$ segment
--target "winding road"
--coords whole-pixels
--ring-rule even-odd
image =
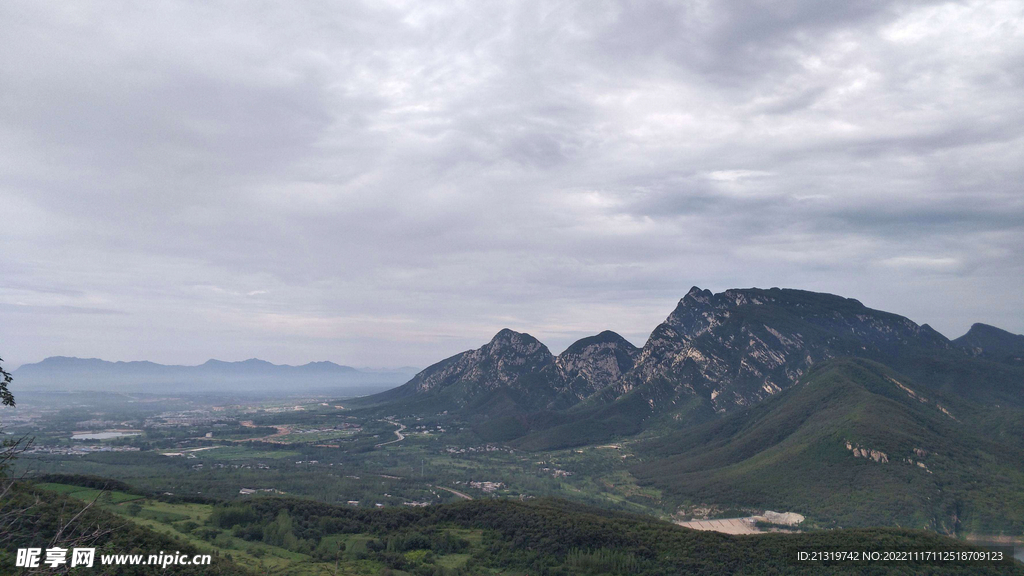
[[[398,426],[398,429],[394,431],[397,438],[394,440],[387,442],[376,444],[375,447],[380,447],[391,444],[399,442],[405,439],[405,436],[401,433],[406,429],[406,425],[390,420],[384,420],[387,422],[394,425]]]

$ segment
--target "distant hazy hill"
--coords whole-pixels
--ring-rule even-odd
[[[410,373],[406,371],[385,371],[365,372],[329,362],[312,362],[301,366],[277,365],[256,358],[233,363],[212,359],[198,366],[164,365],[146,361],[120,362],[68,357],[50,357],[38,363],[23,365],[14,372],[16,385],[21,391],[97,390],[148,392],[202,392],[206,393],[255,391],[288,393],[358,387],[365,393],[366,388],[400,384],[409,378]]]

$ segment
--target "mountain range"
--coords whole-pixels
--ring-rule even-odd
[[[325,361],[308,363],[300,366],[279,365],[255,358],[235,363],[212,359],[198,366],[166,365],[145,361],[113,362],[92,358],[48,357],[39,363],[23,365],[14,371],[18,389],[29,392],[60,391],[93,391],[203,393],[231,393],[255,391],[263,393],[295,393],[352,389],[352,393],[364,393],[396,385],[407,380],[416,369],[376,370],[362,370]]]
[[[858,301],[828,294],[786,289],[736,289],[716,294],[694,287],[685,295],[664,322],[657,326],[640,350],[611,330],[580,340],[556,357],[535,337],[504,328],[480,349],[465,351],[426,368],[401,387],[364,400],[368,404],[390,403],[493,417],[555,411],[640,421],[663,418],[701,420],[756,404],[794,385],[813,365],[835,358],[858,357],[881,363],[925,383],[929,387],[986,404],[1024,407],[1024,384],[1021,360],[1024,356],[1024,337],[976,323],[965,336],[952,341],[925,324],[919,325],[899,315],[868,308]]]
[[[681,505],[703,502],[797,510],[830,525],[903,525],[954,533],[965,531],[1024,531],[1024,337],[979,323],[955,341],[897,314],[871,309],[853,298],[789,289],[735,289],[716,294],[693,287],[639,350],[612,331],[581,339],[556,357],[533,336],[505,329],[480,349],[463,352],[426,368],[401,387],[348,404],[395,414],[449,413],[465,419],[484,441],[502,441],[524,450],[549,450],[629,438],[647,432],[632,444],[639,459],[631,471],[640,482],[660,489],[666,500]]]

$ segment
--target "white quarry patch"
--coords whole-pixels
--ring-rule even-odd
[[[687,528],[704,531],[713,531],[721,533],[737,535],[748,534],[755,534],[764,532],[756,526],[756,522],[765,522],[778,525],[795,526],[803,522],[805,517],[799,514],[791,512],[781,513],[767,510],[763,515],[758,515],[739,518],[709,519],[698,519],[687,521],[677,521],[676,524]]]
[[[787,525],[791,526],[800,524],[805,520],[805,516],[792,512],[787,512],[781,513],[768,510],[764,514],[765,520],[774,524]]]
[[[736,518],[705,520],[680,521],[675,523],[681,526],[695,530],[708,531],[713,531],[726,534],[737,535],[756,534],[761,532],[756,526],[756,521],[755,517],[749,517],[747,518]]]

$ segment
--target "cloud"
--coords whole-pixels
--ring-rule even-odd
[[[1018,2],[787,2],[761,6],[736,2],[527,2],[503,5],[397,2],[261,6],[214,2],[199,6],[174,2],[114,8],[102,3],[3,4],[0,59],[0,205],[4,205],[0,289],[0,353],[18,363],[61,354],[183,363],[258,356],[282,363],[326,359],[357,365],[425,364],[481,343],[504,325],[534,333],[557,351],[576,338],[610,327],[641,343],[688,287],[789,286],[842,293],[956,335],[977,320],[1024,332],[1024,198],[1018,182],[1024,181],[1024,14]],[[117,310],[120,314],[80,314],[72,310]]]

